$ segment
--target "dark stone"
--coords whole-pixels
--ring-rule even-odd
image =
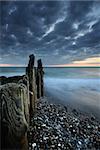
[[[94,121],[95,119],[94,115],[93,117],[92,115],[91,120]]]
[[[75,109],[73,109],[72,112],[76,115],[78,115],[78,111]]]

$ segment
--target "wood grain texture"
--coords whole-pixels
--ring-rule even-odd
[[[28,125],[29,116],[28,99],[27,86],[26,88],[25,84],[7,83],[9,84],[6,84],[1,87],[0,88],[0,94],[1,112],[1,123],[2,135],[2,139],[3,147],[5,143],[6,148],[7,146],[12,148],[14,147],[18,148],[21,147],[20,142],[23,138],[25,135],[27,131]]]

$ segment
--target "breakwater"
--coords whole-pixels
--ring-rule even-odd
[[[35,58],[33,54],[29,56],[29,60],[28,65],[26,68],[26,72],[23,76],[5,77],[4,76],[0,77],[0,99],[1,107],[0,111],[1,115],[1,149],[16,149],[27,150],[28,148],[27,133],[30,122],[31,115],[36,111],[37,105],[37,100],[44,95],[44,91],[43,74],[44,74],[42,64],[42,62],[40,58],[37,62],[37,67],[34,67]]]

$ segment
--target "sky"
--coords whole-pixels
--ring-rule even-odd
[[[35,55],[37,59],[41,58],[44,65],[58,66],[71,65],[73,64],[77,66],[77,64],[88,65],[100,65],[100,1],[52,1],[54,0],[48,1],[44,1],[39,1],[0,1],[0,8],[1,6],[0,17],[1,22],[0,29],[0,66],[9,66],[16,65],[14,66],[27,65],[28,57],[31,53]]]

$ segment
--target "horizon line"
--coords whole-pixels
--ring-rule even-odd
[[[81,60],[76,61],[72,61],[72,63],[62,64],[55,64],[49,65],[51,64],[47,65],[42,65],[45,67],[100,67],[100,57],[89,57],[91,58],[88,58]],[[22,64],[9,64],[5,63],[7,64],[0,64],[0,67],[25,67],[28,65]]]
[[[43,65],[44,69],[45,67],[50,68],[56,68],[54,67],[58,68],[56,67],[60,68],[58,67],[62,68],[61,67],[63,68],[66,67],[64,68],[69,67],[100,67],[100,64],[90,64],[92,65],[88,64],[80,64],[82,65],[76,64],[61,64],[63,65],[60,64],[58,65]],[[2,65],[0,63],[0,67],[28,67],[25,65],[18,65],[8,64],[4,65],[6,64]],[[36,67],[35,65],[34,67]]]

